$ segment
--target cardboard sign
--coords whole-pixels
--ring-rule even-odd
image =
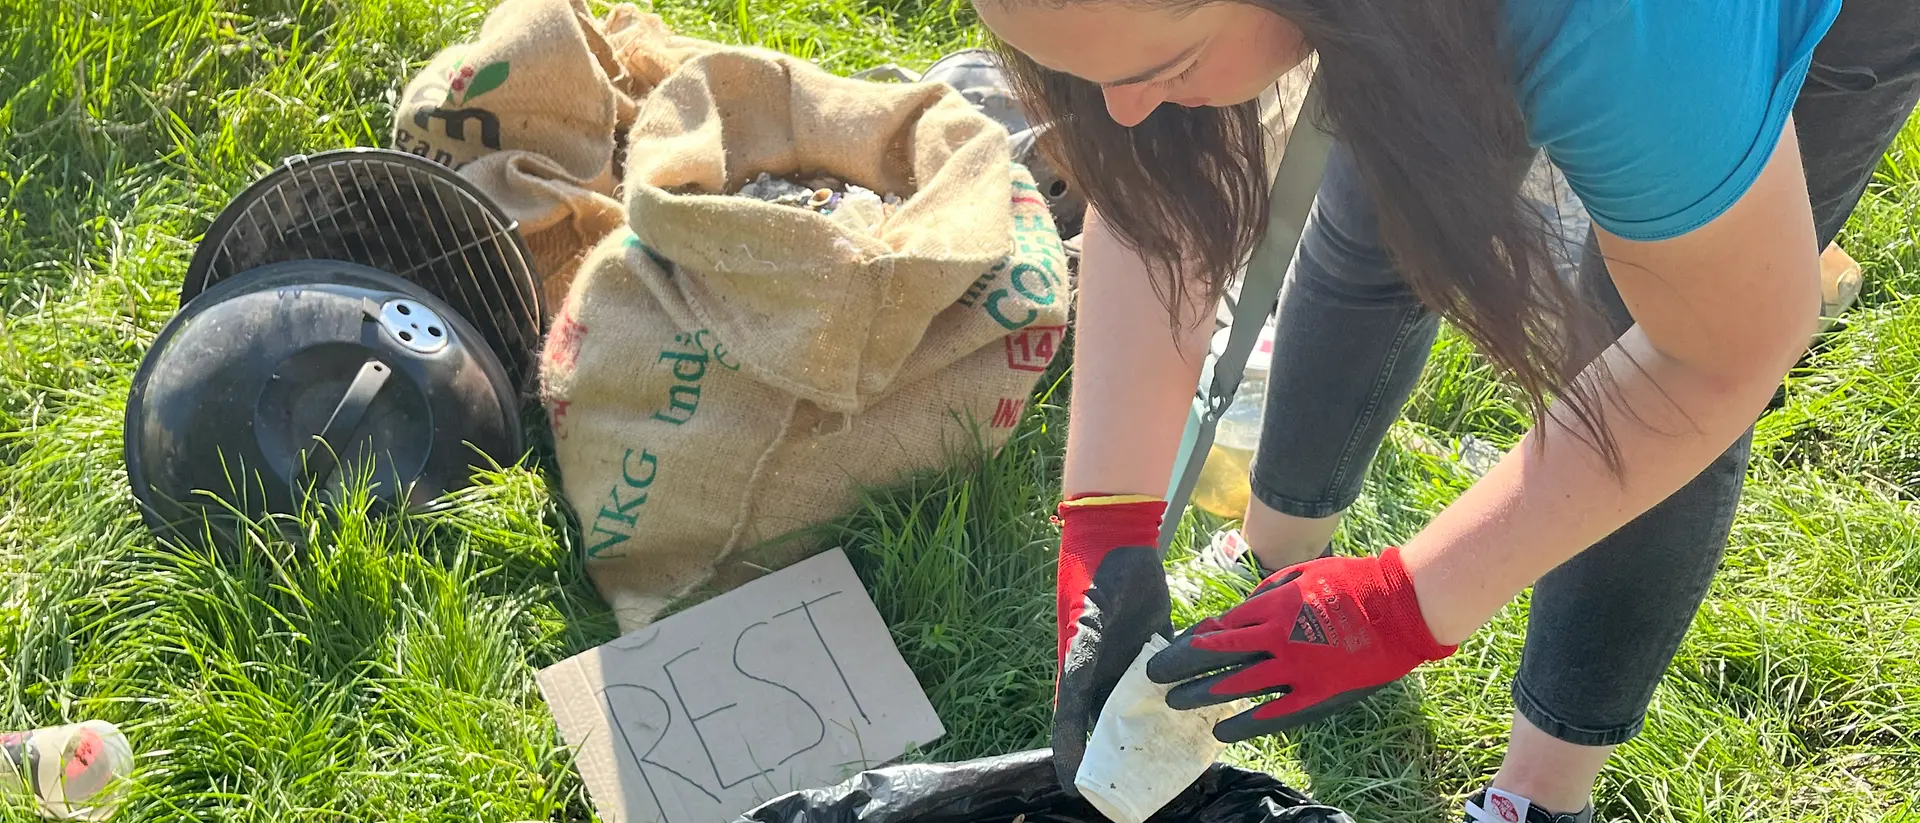
[[[942,737],[945,730],[844,553],[836,548],[539,672],[539,685],[568,744],[577,750],[577,766],[601,817],[610,823],[721,823],[790,791],[833,785]]]

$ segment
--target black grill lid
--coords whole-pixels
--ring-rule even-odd
[[[253,520],[298,512],[307,493],[318,493],[322,503],[339,503],[348,482],[369,482],[374,506],[416,509],[468,483],[473,466],[513,464],[523,449],[518,399],[500,364],[470,325],[442,301],[411,281],[357,264],[318,260],[274,263],[225,280],[190,303],[163,328],[134,376],[125,419],[124,450],[129,482],[149,527],[157,533],[195,539],[198,523],[232,511]]]

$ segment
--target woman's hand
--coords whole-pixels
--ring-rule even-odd
[[[1058,589],[1059,679],[1053,731],[1054,763],[1063,788],[1071,792],[1089,734],[1111,690],[1154,632],[1171,637],[1171,604],[1157,547],[1166,490],[1212,328],[1211,306],[1196,296],[1185,305],[1206,307],[1176,325],[1154,291],[1153,278],[1138,254],[1121,245],[1091,208],[1087,214],[1077,300],[1074,371],[1062,490],[1072,503],[1061,508],[1062,534]]]
[[[1058,678],[1052,741],[1054,763],[1061,786],[1070,794],[1092,729],[1110,693],[1153,635],[1171,636],[1171,601],[1156,544],[1166,501],[1143,495],[1088,495],[1071,498],[1058,508],[1063,530],[1057,577]]]
[[[1377,557],[1323,557],[1285,569],[1264,582],[1245,602],[1221,616],[1195,625],[1149,661],[1146,675],[1161,685],[1178,684],[1167,694],[1169,707],[1184,710],[1271,695],[1281,696],[1215,725],[1215,737],[1226,744],[1276,732],[1329,715],[1379,690],[1425,662],[1444,659],[1457,649],[1435,641],[1396,548],[1388,548]]]

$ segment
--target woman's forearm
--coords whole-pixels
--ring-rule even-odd
[[[1176,335],[1168,311],[1157,296],[1144,262],[1103,228],[1097,216],[1089,210],[1080,270],[1070,417],[1063,485],[1065,495],[1091,492],[1164,496],[1212,327],[1212,306],[1198,300],[1187,301],[1190,317]]]
[[[1441,643],[1460,642],[1534,581],[1653,507],[1695,478],[1756,421],[1818,327],[1821,292],[1816,243],[1795,131],[1789,123],[1766,168],[1741,200],[1712,222],[1678,239],[1638,243],[1600,234],[1609,272],[1636,323],[1600,361],[1611,367],[1617,395],[1598,404],[1612,430],[1625,476],[1616,478],[1556,409],[1517,448],[1401,549],[1424,615]]]
[[[1623,482],[1607,471],[1597,451],[1582,441],[1562,410],[1551,414],[1494,468],[1401,549],[1434,637],[1444,644],[1462,641],[1535,580],[1664,500],[1731,446],[1762,412],[1792,361],[1791,355],[1756,358],[1737,372],[1710,370],[1661,354],[1636,327],[1605,357],[1616,378],[1620,401],[1638,417],[1624,415],[1614,401],[1603,401],[1626,473]]]

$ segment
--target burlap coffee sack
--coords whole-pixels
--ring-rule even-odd
[[[614,86],[635,101],[643,100],[654,88],[683,63],[701,54],[727,47],[714,42],[675,34],[660,16],[642,11],[631,3],[621,3],[610,9],[602,24],[605,37],[620,72],[611,78]]]
[[[756,485],[746,530],[737,541],[738,557],[731,555],[718,567],[715,588],[724,590],[828,548],[823,535],[798,533],[852,509],[861,489],[894,483],[911,472],[944,467],[1000,448],[1024,416],[1037,382],[1062,347],[1071,299],[1064,252],[1047,205],[1026,169],[1015,166],[1011,205],[1013,250],[981,276],[963,297],[939,314],[887,393],[860,413],[845,416],[802,403]]]
[[[503,207],[528,242],[550,311],[564,296],[573,274],[592,245],[618,225],[623,207],[614,197],[620,173],[621,143],[640,99],[681,61],[716,45],[674,35],[660,18],[625,3],[612,8],[604,21],[592,18],[581,0],[505,0],[489,14],[476,39],[442,50],[406,87],[394,123],[393,145],[460,171]]]
[[[878,84],[838,77],[802,60],[765,50],[742,48],[713,52],[689,60],[654,90],[630,133],[626,192],[632,226],[642,241],[691,275],[674,280],[697,323],[727,341],[742,369],[755,379],[836,412],[856,412],[890,386],[937,314],[963,297],[979,275],[1006,256],[1011,217],[1004,189],[1009,162],[1005,131],[946,86]],[[821,214],[726,195],[763,171],[784,177],[828,174],[876,191],[909,198],[877,234],[839,231]]]
[[[443,49],[405,88],[395,120],[395,145],[458,169],[492,152],[522,150],[549,157],[573,179],[600,193],[613,194],[615,183],[612,161],[616,124],[633,116],[635,101],[615,88],[611,79],[621,71],[599,26],[580,0],[505,0],[488,15],[475,39]]]
[[[823,274],[863,281],[868,268],[810,266],[789,253],[784,276],[742,259],[759,277],[709,277],[678,264],[623,228],[595,249],[577,279],[546,343],[542,375],[564,490],[581,523],[589,575],[615,611],[623,632],[641,628],[677,599],[698,588],[722,591],[823,548],[814,538],[759,543],[832,518],[852,508],[857,490],[941,465],[982,445],[996,450],[1021,418],[1028,394],[1061,345],[1068,300],[1063,257],[1045,207],[1024,169],[1007,163],[979,173],[997,178],[996,196],[971,200],[929,197],[946,213],[981,211],[1004,216],[1000,228],[970,242],[997,247],[997,258],[967,273],[968,285],[943,307],[916,300],[875,306],[876,315],[813,315],[820,305],[799,306],[802,315],[774,311],[741,339],[704,324],[703,300],[746,306],[754,296],[737,293],[784,279],[842,294]],[[757,377],[737,354],[757,347],[751,336],[798,324],[833,336],[842,322],[859,329],[918,327],[927,333],[894,340],[921,378],[882,387],[870,404],[851,413],[832,411]],[[673,206],[710,213],[729,204],[698,194],[667,198],[651,207],[654,215]],[[817,227],[861,248],[873,241],[826,222]],[[931,282],[947,274],[929,265],[894,269]],[[925,176],[936,185],[972,181],[933,170]],[[736,208],[760,209],[770,204],[732,197]],[[902,323],[887,314],[925,312],[916,322]],[[914,195],[941,194],[931,185]],[[986,341],[967,350],[961,340]]]
[[[605,240],[589,255],[552,327],[542,358],[543,397],[549,412],[565,494],[579,521],[590,576],[626,632],[646,624],[677,596],[705,581],[734,534],[756,468],[780,435],[793,401],[777,390],[739,376],[723,345],[706,329],[684,327],[672,317],[659,294],[673,299],[668,273],[624,227]]]
[[[625,211],[619,200],[591,188],[587,182],[573,177],[554,159],[531,151],[513,150],[484,155],[465,166],[460,173],[488,195],[515,221],[533,256],[547,311],[552,312],[564,301],[575,273],[592,246],[624,223]]]

